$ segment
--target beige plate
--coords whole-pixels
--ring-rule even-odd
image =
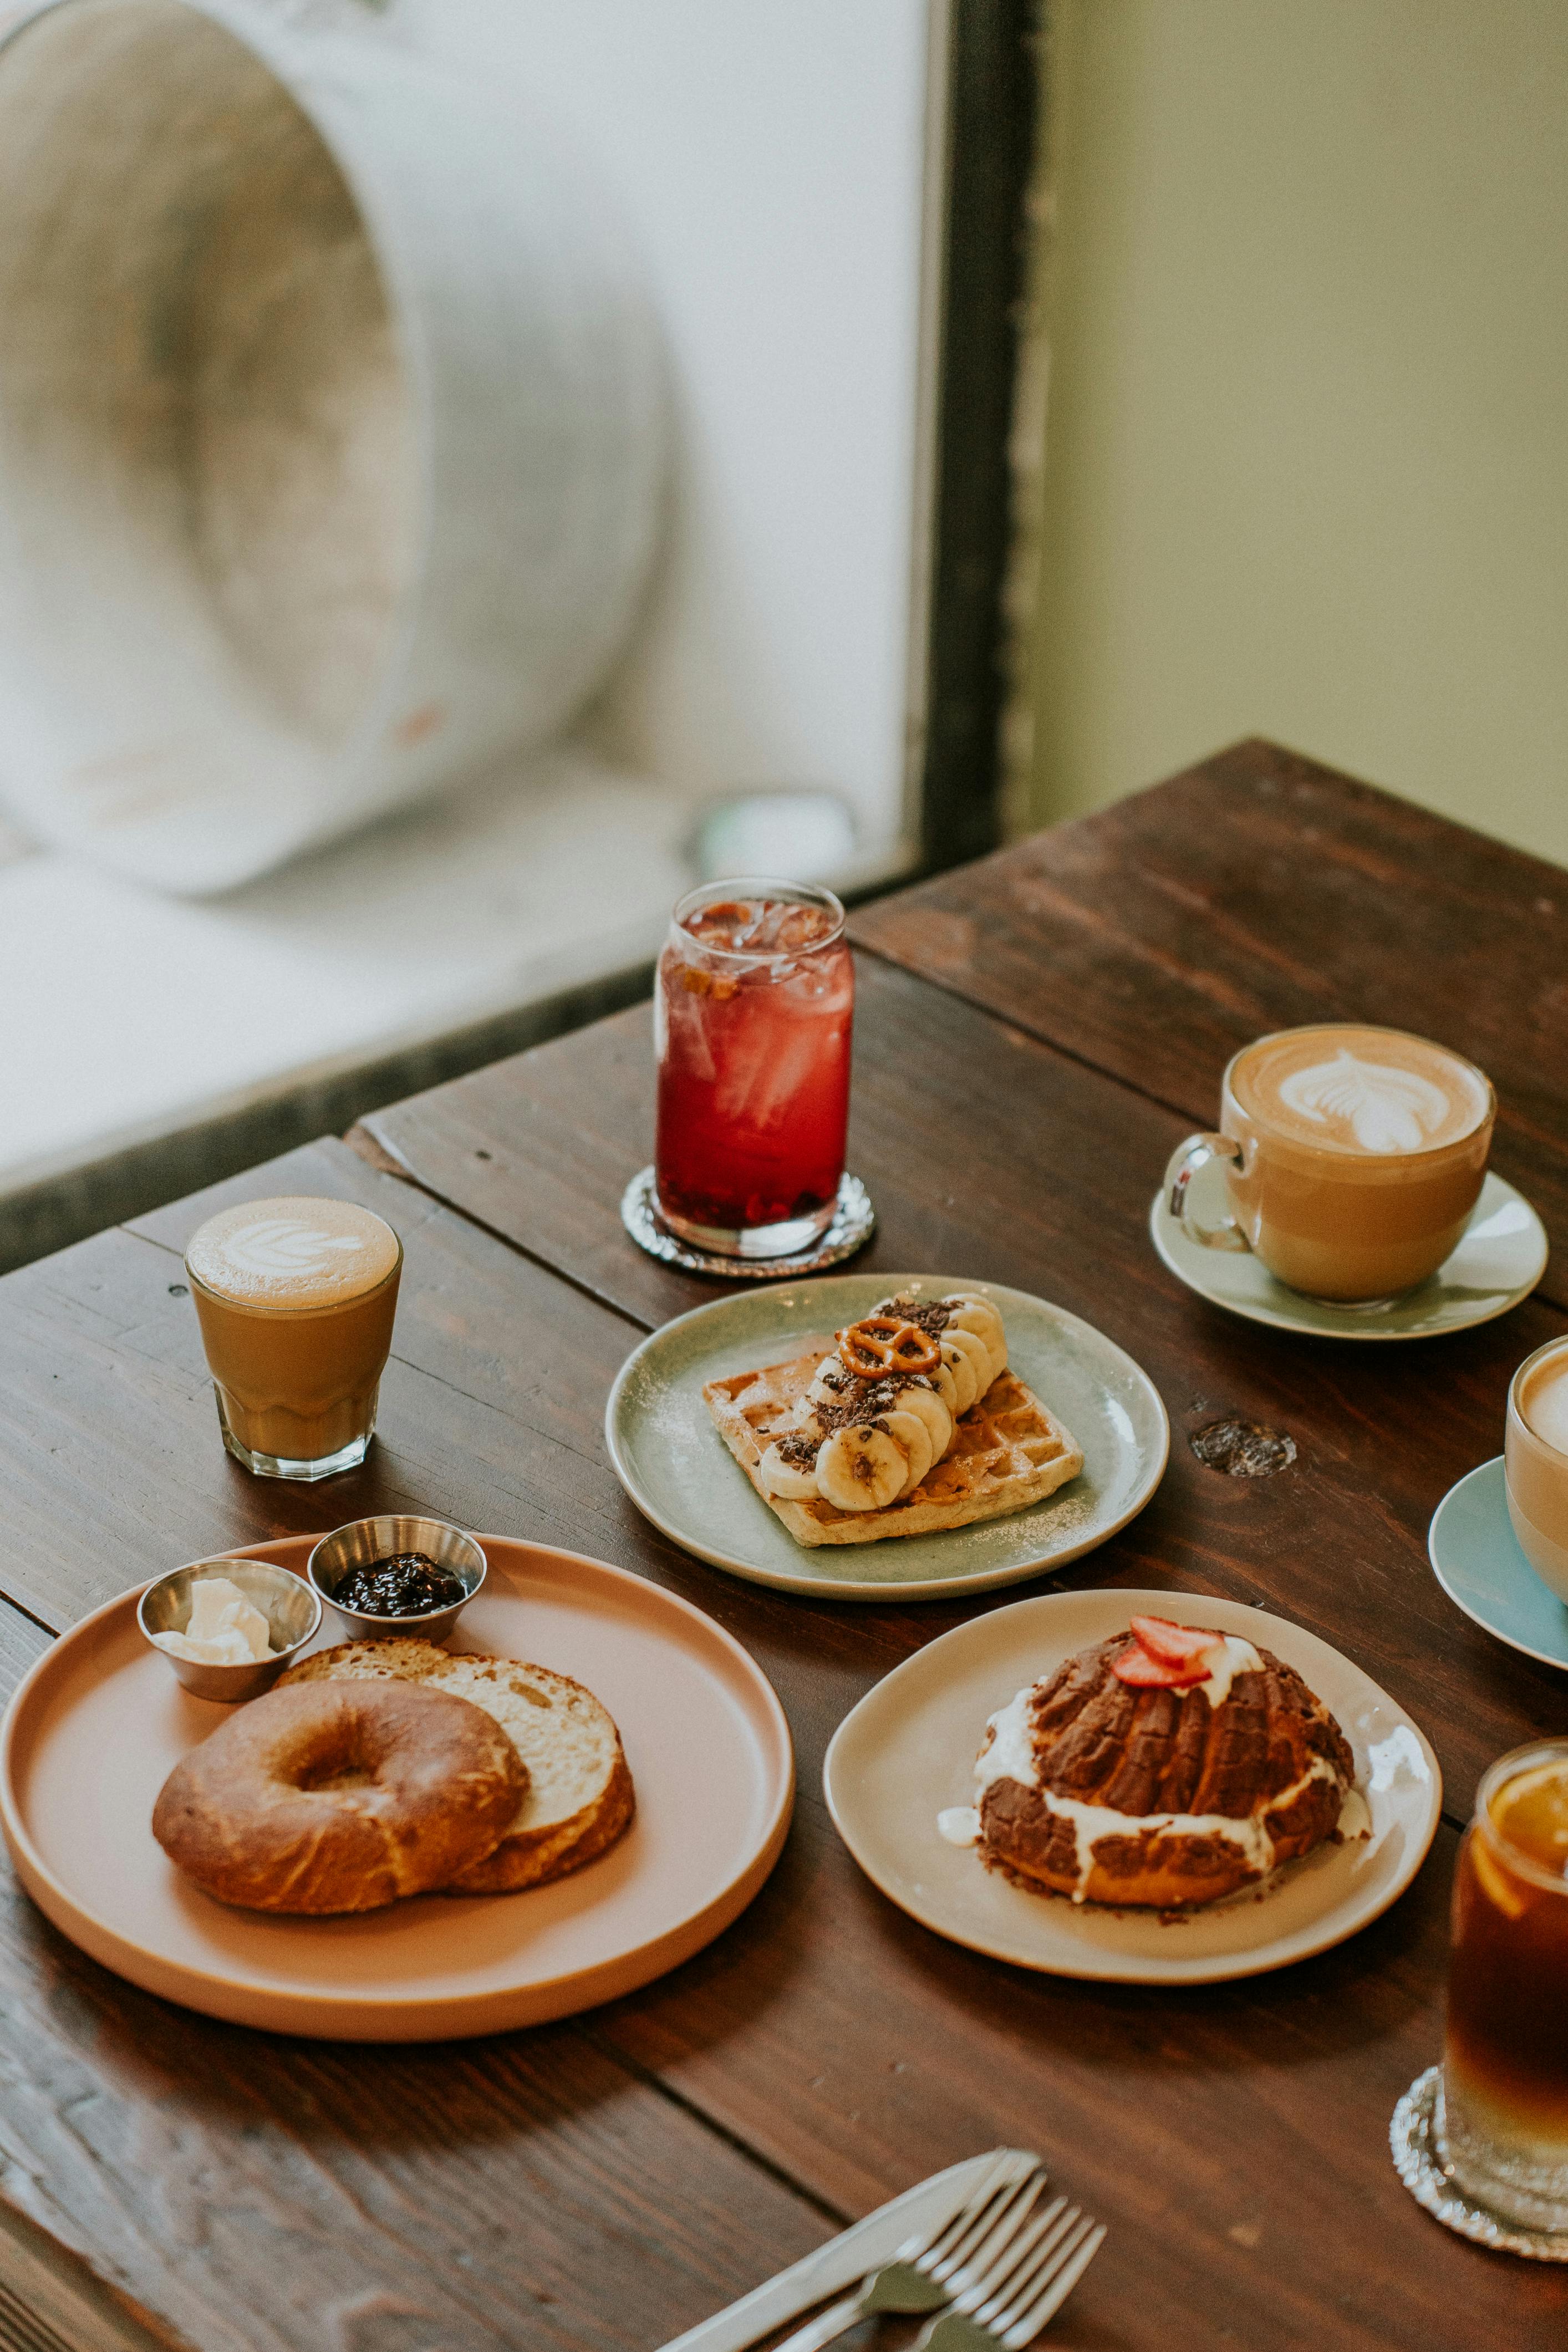
[[[919,1920],[952,1940],[1035,1969],[1068,1976],[1132,1982],[1205,1982],[1261,1973],[1329,1948],[1375,1919],[1410,1884],[1429,1848],[1439,1816],[1442,1781],[1435,1755],[1417,1726],[1363,1673],[1326,1643],[1271,1612],[1195,1594],[1131,1590],[1091,1590],[1035,1598],[977,1618],[931,1643],[875,1685],[840,1726],[825,1759],[825,1788],[832,1817],[858,1864],[883,1892]],[[1247,1891],[1173,1922],[1134,1911],[1117,1912],[1024,1891],[984,1867],[973,1850],[946,1844],[935,1827],[940,1810],[973,1802],[973,1766],[988,1715],[1075,1651],[1124,1631],[1131,1613],[1165,1615],[1243,1635],[1295,1666],[1337,1717],[1351,1744],[1373,1825],[1371,1840],[1320,1849],[1279,1874],[1263,1892]]]
[[[533,1659],[582,1680],[602,1698],[620,1727],[637,1789],[638,1813],[629,1834],[599,1861],[555,1885],[510,1895],[416,1898],[363,1916],[301,1921],[226,1908],[183,1880],[151,1837],[153,1801],[174,1762],[233,1712],[186,1694],[136,1629],[138,1587],[100,1609],[58,1640],[16,1690],[0,1734],[0,1821],[20,1879],[45,1914],[81,1948],[133,1983],[204,2013],[293,2034],[363,2041],[441,2040],[505,2030],[565,2015],[629,1991],[685,1959],[731,1923],[763,1883],[788,1831],[795,1779],[788,1726],[769,1683],[740,1645],[701,1612],[643,1580],[592,1559],[485,1536],[489,1580],[461,1618],[452,1646]],[[309,1537],[253,1547],[248,1553],[303,1572]]]

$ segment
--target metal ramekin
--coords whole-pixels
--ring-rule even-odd
[[[462,1610],[482,1588],[487,1573],[486,1555],[473,1537],[451,1524],[423,1517],[387,1515],[350,1522],[320,1539],[310,1555],[305,1571],[315,1591],[357,1634],[367,1637],[414,1634],[439,1643],[448,1637]],[[395,1617],[381,1616],[344,1607],[335,1598],[336,1590],[351,1570],[395,1553],[418,1550],[459,1579],[465,1588],[462,1600],[437,1611]]]
[[[180,1658],[158,1650],[181,1684],[196,1696],[231,1704],[254,1697],[269,1687],[318,1632],[323,1611],[320,1595],[295,1572],[267,1561],[214,1557],[178,1568],[152,1582],[142,1593],[137,1611],[139,1627],[151,1644],[153,1633],[185,1631],[191,1612],[191,1584],[207,1576],[226,1578],[268,1618],[274,1656],[238,1664],[210,1664]]]

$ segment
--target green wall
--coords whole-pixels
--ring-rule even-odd
[[[1568,0],[1055,0],[1051,26],[1046,311],[1050,353],[1039,603],[1033,657],[1033,821],[1044,824],[1145,783],[1244,733],[1258,731],[1568,863]]]

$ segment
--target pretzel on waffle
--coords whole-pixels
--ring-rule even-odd
[[[1083,1454],[1070,1433],[1016,1374],[1005,1370],[957,1422],[954,1444],[908,1498],[879,1510],[844,1513],[821,1497],[799,1502],[767,1496],[757,1476],[762,1453],[787,1422],[817,1371],[823,1351],[819,1349],[787,1362],[708,1382],[703,1396],[723,1440],[763,1500],[802,1547],[857,1543],[935,1532],[1012,1513],[1045,1497],[1078,1475],[1083,1465]]]

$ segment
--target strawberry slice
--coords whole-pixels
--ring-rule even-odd
[[[1131,1632],[1149,1655],[1169,1664],[1181,1665],[1219,1646],[1223,1637],[1214,1631],[1184,1626],[1163,1618],[1144,1615],[1131,1618]]]
[[[1208,1668],[1205,1657],[1190,1657],[1178,1664],[1154,1657],[1134,1639],[1111,1663],[1111,1672],[1127,1685],[1140,1688],[1190,1688],[1207,1679]]]

